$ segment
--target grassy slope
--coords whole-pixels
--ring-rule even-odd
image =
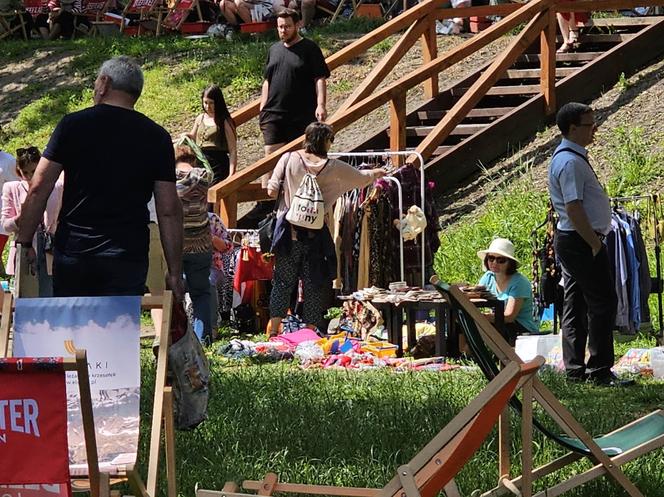
[[[57,42],[3,42],[3,50],[0,54],[0,65],[31,58],[36,50],[55,50],[72,51],[74,55],[70,64],[62,71],[80,76],[81,83],[76,83],[64,88],[46,88],[37,85],[27,88],[37,98],[20,111],[17,118],[0,133],[0,147],[11,151],[28,143],[44,148],[55,125],[64,114],[91,105],[91,88],[98,66],[107,58],[120,54],[134,56],[143,62],[146,82],[144,93],[136,108],[175,133],[188,129],[194,116],[200,110],[200,91],[212,81],[224,88],[228,105],[235,107],[257,96],[262,80],[262,71],[268,48],[274,41],[273,36],[261,36],[250,39],[242,38],[232,42],[214,39],[192,40],[175,37],[129,39],[99,38]],[[345,30],[356,33],[370,30],[376,23],[366,20],[341,22],[321,29],[312,36],[326,52],[337,50],[337,44],[327,36]]]
[[[254,366],[245,364],[230,367],[214,357],[210,419],[193,433],[177,433],[179,494],[190,497],[197,482],[204,488],[220,488],[227,479],[259,478],[267,471],[276,471],[284,480],[307,482],[381,487],[393,474],[394,468],[405,462],[469,401],[485,384],[476,372],[394,374],[389,372],[362,373],[302,371],[287,364]],[[57,120],[65,113],[88,105],[90,98],[89,84],[99,63],[109,55],[128,53],[146,61],[147,94],[138,108],[176,132],[185,128],[198,106],[198,92],[211,80],[226,86],[231,105],[239,103],[257,91],[265,52],[270,41],[262,39],[249,44],[172,39],[148,40],[80,40],[61,45],[79,51],[69,69],[82,75],[85,83],[62,90],[49,90],[24,109],[1,138],[3,148],[11,149],[29,142],[43,146]],[[530,228],[539,222],[547,199],[541,189],[533,188],[534,180],[526,170],[524,177],[508,190],[493,192],[488,207],[444,232],[443,249],[437,256],[437,269],[447,280],[475,280],[479,270],[475,250],[486,245],[495,234],[511,237],[517,244],[520,259],[528,260],[528,235]],[[664,397],[661,384],[646,382],[625,392],[567,385],[555,376],[547,376],[546,381],[584,424],[597,434],[606,432],[662,404]],[[496,438],[494,434],[462,473],[460,483],[465,495],[475,488],[490,488],[496,480]],[[649,497],[664,496],[661,451],[629,466],[628,473]],[[623,495],[612,485],[601,481],[571,495],[582,497]],[[28,56],[34,45],[8,43],[0,56],[0,64]],[[546,440],[536,439],[535,452],[539,462],[559,452]],[[151,359],[149,351],[145,355],[145,412],[149,412]],[[641,178],[625,160],[629,172],[637,188]],[[148,433],[150,418],[143,416],[142,434]],[[643,337],[633,345],[651,346],[653,341]],[[143,449],[147,449],[147,437],[142,437]],[[628,345],[621,345],[617,353],[623,353]],[[45,89],[34,88],[35,94],[41,94]]]

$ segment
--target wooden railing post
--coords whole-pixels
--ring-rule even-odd
[[[219,210],[218,214],[227,228],[236,228],[237,222],[237,206],[238,196],[237,192],[234,192],[219,201]]]
[[[437,35],[435,30],[436,22],[435,16],[429,15],[426,20],[428,24],[426,29],[421,38],[423,65],[428,63],[437,58]],[[431,78],[425,81],[424,86],[425,98],[433,98],[438,95],[439,89],[438,73],[435,73]]]
[[[406,119],[407,115],[406,110],[406,91],[401,91],[389,103],[390,137],[390,150],[395,151],[405,150],[406,146]],[[399,160],[396,161],[400,164]]]
[[[557,22],[555,9],[549,7],[548,12],[548,21],[541,33],[540,38],[540,77],[541,91],[544,97],[544,108],[545,115],[552,115],[556,110],[556,92],[555,88],[556,80],[556,30]]]

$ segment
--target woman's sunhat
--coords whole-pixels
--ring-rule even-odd
[[[514,246],[510,240],[503,238],[495,238],[491,243],[488,249],[484,250],[477,251],[478,256],[483,262],[488,254],[496,254],[510,259],[518,263],[518,261],[514,255]]]

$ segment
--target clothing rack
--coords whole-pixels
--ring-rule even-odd
[[[258,229],[238,229],[232,228],[234,229],[229,229],[225,230],[230,234],[232,243],[238,243],[236,240],[236,235],[241,235],[243,240],[247,236],[258,236]]]
[[[647,194],[643,195],[639,195],[619,197],[610,197],[610,201],[614,206],[631,202],[637,202],[645,200],[648,202],[648,211],[652,210],[652,215],[651,219],[653,223],[654,239],[654,249],[656,270],[657,286],[657,291],[652,293],[657,293],[658,313],[659,336],[664,338],[664,326],[662,282],[661,255],[661,239],[659,229],[659,219],[658,215],[659,201],[658,194]]]
[[[422,211],[425,212],[425,192],[424,169],[424,161],[422,155],[414,151],[370,150],[372,151],[356,152],[334,153],[328,154],[328,157],[341,159],[346,157],[353,158],[353,162],[360,158],[366,158],[368,163],[372,160],[381,160],[388,159],[394,165],[393,159],[413,156],[417,157],[420,167],[420,185],[421,207]],[[425,237],[425,230],[422,230],[420,242],[421,244],[421,286],[424,287],[426,283],[426,277],[425,270],[426,266]],[[382,178],[397,185],[397,189],[400,214],[404,215],[403,208],[403,200],[401,184],[398,179],[388,174]],[[405,282],[403,237],[400,233],[399,237],[400,243],[400,271],[401,280]]]

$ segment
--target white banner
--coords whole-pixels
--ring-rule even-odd
[[[125,465],[135,463],[138,444],[140,408],[140,297],[75,297],[59,298],[17,299],[15,311],[13,353],[15,357],[29,357],[72,356],[75,349],[86,349],[88,360],[100,469],[112,473],[123,470]],[[87,469],[76,373],[68,373],[67,389],[68,403],[68,429],[70,468],[73,475],[86,473]]]

